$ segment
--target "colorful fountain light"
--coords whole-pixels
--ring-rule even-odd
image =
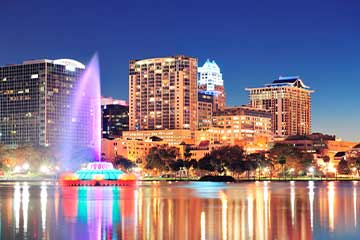
[[[66,122],[71,122],[70,127],[71,135],[68,140],[63,142],[62,151],[65,153],[64,162],[73,166],[77,164],[73,154],[81,147],[87,147],[93,150],[96,155],[91,157],[94,162],[88,163],[86,168],[79,170],[74,173],[66,173],[61,176],[60,183],[65,186],[98,186],[121,185],[127,185],[132,184],[136,180],[134,176],[113,168],[112,163],[106,162],[101,162],[101,114],[100,75],[99,64],[97,55],[95,54],[75,85],[70,101],[70,119]]]
[[[98,186],[121,185],[131,185],[136,181],[135,175],[127,174],[120,170],[114,169],[112,163],[106,162],[92,162],[87,164],[87,168],[79,170],[74,173],[69,173],[63,175],[60,181],[62,185],[69,186]]]
[[[89,148],[93,153],[92,159],[96,161],[101,161],[101,97],[100,74],[99,62],[97,54],[95,54],[87,65],[84,71],[74,85],[69,100],[69,112],[66,114],[67,118],[63,127],[68,129],[70,133],[67,139],[64,140],[61,147],[64,155],[63,158],[63,163],[69,168],[77,164],[76,159],[77,159],[76,154],[81,148]]]

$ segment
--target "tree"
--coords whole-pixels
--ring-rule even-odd
[[[360,166],[360,158],[358,157],[355,161],[354,167],[355,167],[357,172],[357,176],[359,176]]]
[[[183,166],[184,168],[184,161],[180,159],[176,160],[172,160],[169,165],[170,169],[175,172],[179,171]]]
[[[185,148],[184,155],[185,161],[189,161],[192,155],[190,151],[191,151],[190,146],[186,145]]]
[[[209,154],[206,154],[205,156],[198,161],[198,165],[199,169],[212,172],[213,171],[215,170],[213,166],[210,161],[210,159],[211,159]]]
[[[323,160],[326,165],[326,179],[328,175],[327,174],[329,170],[329,167],[330,157],[326,155],[323,157]]]
[[[350,173],[350,169],[348,165],[348,162],[346,160],[342,159],[342,161],[341,159],[337,167],[337,170],[339,174],[346,174],[346,175]]]
[[[358,176],[359,176],[360,166],[360,157],[356,158],[351,158],[348,165],[349,165],[353,168],[355,168],[357,175]]]
[[[119,167],[125,170],[132,169],[130,168],[136,167],[136,164],[130,160],[122,156],[117,156],[114,162],[114,165],[117,167]]]
[[[287,160],[285,156],[284,155],[280,155],[277,160],[277,161],[282,167],[283,178],[284,176],[285,178],[285,170],[286,160]]]
[[[163,146],[156,147],[152,147],[146,157],[146,163],[145,168],[148,169],[155,169],[155,168],[161,171],[162,171],[170,169],[170,162],[178,158],[179,154],[178,148],[174,147],[170,147],[166,145]]]

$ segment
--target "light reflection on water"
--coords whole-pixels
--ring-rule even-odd
[[[17,183],[0,185],[0,223],[1,239],[165,239],[303,239],[356,238],[360,233],[360,228],[357,223],[358,203],[358,182],[310,182],[246,182],[237,184],[209,183],[141,183],[134,187],[68,187],[64,188],[48,183]]]

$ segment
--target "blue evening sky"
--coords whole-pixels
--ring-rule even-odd
[[[280,75],[300,75],[304,82],[315,90],[312,101],[313,109],[313,130],[334,134],[344,139],[360,141],[360,110],[360,0],[301,0],[296,1],[286,0],[210,1],[190,0],[174,1],[169,0],[143,1],[129,0],[99,1],[87,0],[39,1],[1,0],[0,9],[0,65],[11,63],[19,63],[26,59],[49,58],[72,58],[86,63],[97,50],[100,58],[103,95],[124,99],[128,98],[128,60],[133,59],[182,54],[198,57],[200,66],[207,58],[214,59],[222,69],[226,89],[228,105],[242,105],[248,102],[246,87],[262,86]]]

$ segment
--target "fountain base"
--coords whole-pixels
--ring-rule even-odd
[[[136,182],[136,177],[131,174],[127,174],[119,170],[115,169],[111,163],[107,162],[93,162],[88,164],[86,168],[79,170],[74,173],[66,173],[61,176],[60,181],[61,186],[125,186],[134,185]]]

